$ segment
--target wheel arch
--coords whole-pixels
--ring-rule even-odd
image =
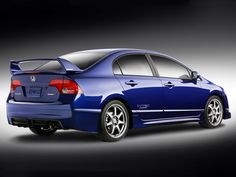
[[[102,112],[104,108],[109,102],[116,100],[122,102],[126,107],[128,111],[129,117],[129,129],[133,128],[133,121],[132,114],[132,110],[129,104],[126,100],[123,95],[122,95],[116,94],[118,95],[114,95],[110,96],[103,100],[103,102],[101,104],[101,108]]]
[[[226,109],[228,105],[227,99],[226,101],[225,98],[222,93],[222,92],[215,90],[217,91],[212,91],[208,98],[208,99],[213,96],[215,96],[219,97],[222,102],[223,106],[223,111],[224,109],[223,114],[223,119],[225,116]]]
[[[208,99],[213,96],[218,96],[221,100],[223,104],[225,110],[225,100],[221,92],[216,90],[214,91],[212,91],[209,96]]]

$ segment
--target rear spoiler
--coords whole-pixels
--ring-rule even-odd
[[[17,74],[26,73],[30,72],[28,73],[37,72],[37,73],[42,71],[22,71],[21,67],[20,69],[20,64],[24,62],[29,62],[46,60],[51,61],[58,61],[61,65],[63,69],[64,70],[59,73],[74,72],[81,72],[82,70],[77,67],[77,66],[70,62],[64,59],[60,58],[56,58],[51,59],[28,59],[15,61],[13,60],[10,61],[10,71],[12,75]]]

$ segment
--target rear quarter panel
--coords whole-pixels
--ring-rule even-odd
[[[83,94],[77,96],[72,104],[73,115],[74,121],[74,128],[76,129],[88,131],[97,132],[98,130],[99,125],[100,121],[100,117],[102,109],[110,100],[117,99],[125,99],[123,94],[122,92],[123,90],[120,84],[115,77],[83,77],[73,76],[74,80],[78,83],[83,92]],[[76,109],[84,109],[101,110],[99,111],[76,111]]]
[[[75,80],[78,84],[83,92],[81,95],[76,97],[74,103],[74,107],[94,109],[101,109],[106,101],[107,99],[111,99],[117,97],[124,97],[123,92],[123,90],[118,80],[114,77],[110,77],[108,78],[106,77],[102,78],[99,77],[95,78],[75,78]]]

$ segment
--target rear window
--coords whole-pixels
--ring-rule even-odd
[[[74,64],[82,70],[84,70],[86,69],[97,62],[98,60],[102,58],[106,55],[107,55],[107,52],[77,52],[79,53],[74,53],[65,55],[60,58],[62,58],[67,60]]]
[[[58,61],[54,60],[33,60],[31,61],[27,61],[21,62],[19,63],[19,67],[20,67],[22,71],[48,71],[59,72],[63,70],[61,69],[63,69],[61,65]]]

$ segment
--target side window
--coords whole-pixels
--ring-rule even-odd
[[[153,76],[150,66],[147,59],[145,55],[128,55],[123,57],[122,57],[118,59],[118,63],[120,67],[123,74],[124,75],[129,75],[146,76]]]
[[[190,76],[188,71],[187,68],[186,68],[180,64],[170,59],[162,57],[156,56],[151,56],[151,57],[158,72],[160,77],[168,77],[173,78],[186,79],[190,79]]]
[[[114,74],[121,75],[122,74],[119,66],[117,62],[118,61],[114,62],[113,66],[113,70]]]

